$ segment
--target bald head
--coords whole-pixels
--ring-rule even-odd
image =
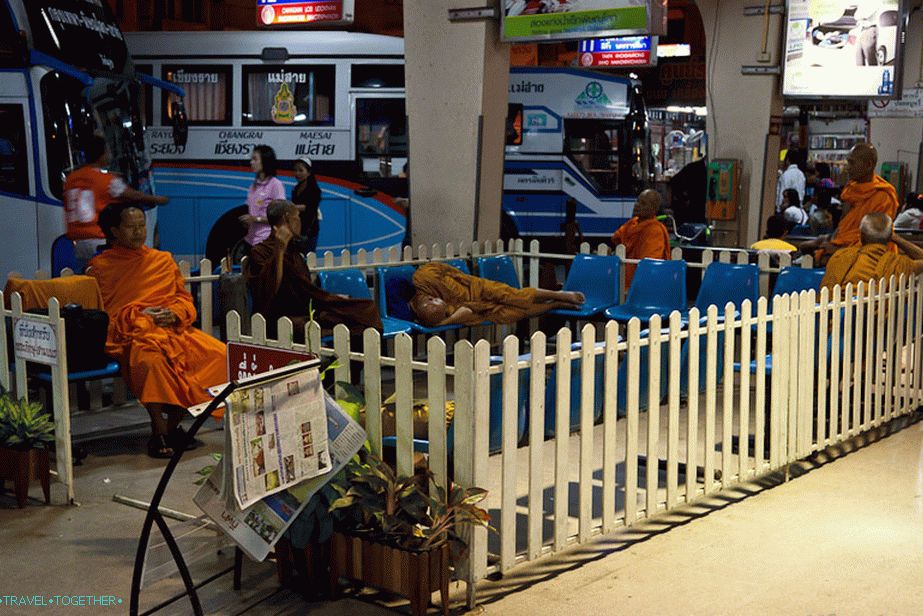
[[[641,219],[648,219],[656,216],[660,208],[662,201],[660,194],[656,191],[651,189],[647,189],[640,194],[634,207],[633,215]]]
[[[871,181],[878,161],[878,156],[876,148],[871,143],[858,143],[850,151],[847,157],[846,170],[850,180],[861,183]]]
[[[892,220],[888,215],[878,212],[873,212],[863,217],[860,224],[861,243],[864,245],[869,244],[887,244],[891,238],[892,228]]]
[[[297,206],[290,201],[280,199],[270,201],[267,210],[267,220],[271,226],[275,226],[280,224],[290,215],[298,212]]]

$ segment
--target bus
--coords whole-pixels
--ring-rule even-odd
[[[651,184],[650,137],[643,96],[637,80],[587,70],[566,68],[513,68],[510,73],[508,126],[505,159],[502,227],[504,236],[532,238],[557,248],[565,213],[565,203],[570,197],[577,201],[577,220],[586,238],[606,239],[631,216],[636,196]]]
[[[178,258],[196,259],[206,256],[216,262],[233,251],[246,232],[237,218],[246,211],[245,196],[254,178],[248,163],[253,146],[265,143],[274,149],[283,169],[279,176],[289,193],[295,183],[290,170],[295,158],[309,158],[322,190],[319,251],[387,247],[400,244],[405,234],[405,211],[398,199],[407,195],[407,182],[403,173],[407,160],[407,122],[405,108],[403,40],[398,38],[354,32],[144,32],[125,34],[128,45],[138,69],[184,88],[188,136],[185,146],[174,143],[171,126],[176,105],[184,101],[174,93],[147,94],[148,139],[158,193],[170,196],[171,202],[159,212],[160,245]]]
[[[0,5],[0,202],[6,226],[0,242],[0,264],[6,272],[15,271],[25,275],[50,268],[52,243],[65,232],[62,198],[63,177],[72,169],[86,162],[84,151],[87,139],[95,133],[106,137],[112,160],[112,170],[121,173],[131,186],[152,193],[141,106],[142,80],[152,86],[165,86],[181,97],[182,89],[136,73],[118,24],[104,0],[1,0]],[[149,243],[156,227],[156,208],[149,212]]]

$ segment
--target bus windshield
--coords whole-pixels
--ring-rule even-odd
[[[147,178],[148,162],[145,155],[142,121],[140,117],[140,86],[131,81],[102,78],[95,79],[93,85],[87,88],[74,78],[52,71],[41,79],[44,117],[48,175],[50,188],[55,197],[62,198],[63,179],[73,169],[87,162],[85,152],[87,140],[95,133],[100,133],[106,138],[111,154],[110,169],[120,172],[131,186],[140,186]]]

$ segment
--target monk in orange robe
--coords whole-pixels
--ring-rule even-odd
[[[874,173],[878,158],[876,147],[869,143],[861,143],[854,146],[847,157],[846,172],[850,180],[841,192],[840,197],[844,207],[844,214],[836,230],[833,234],[820,237],[810,242],[803,243],[800,247],[802,251],[814,250],[815,264],[821,265],[838,250],[860,244],[860,223],[867,214],[879,212],[893,219],[896,215],[899,207],[896,191],[892,185]]]
[[[622,244],[626,246],[626,258],[640,260],[646,258],[669,260],[671,256],[669,237],[666,227],[656,219],[661,203],[661,197],[655,190],[649,189],[642,192],[637,199],[633,212],[633,217],[616,230],[611,239],[613,247]],[[636,269],[635,263],[625,265],[625,286],[630,286]]]
[[[497,324],[510,324],[525,318],[534,317],[556,308],[574,308],[586,301],[582,293],[544,290],[536,288],[517,289],[503,283],[469,275],[452,266],[442,263],[434,262],[421,265],[414,274],[413,283],[416,293],[409,303],[411,308],[423,324],[432,327],[455,324],[468,325],[477,325],[487,321]]]
[[[892,276],[898,277],[902,274],[908,276],[923,272],[923,249],[892,233],[892,221],[890,217],[879,212],[874,212],[863,217],[859,226],[861,243],[835,252],[829,259],[821,286],[832,290],[835,285],[840,285],[841,289],[850,284],[888,279]],[[889,251],[889,242],[894,242],[904,254]]]
[[[100,214],[100,224],[109,239],[110,248],[91,260],[89,274],[97,279],[103,298],[104,307],[110,319],[106,353],[120,361],[124,378],[129,388],[150,413],[153,433],[148,445],[148,455],[159,458],[170,457],[183,437],[179,422],[188,407],[208,401],[211,397],[205,388],[227,381],[226,348],[223,343],[192,327],[197,314],[191,296],[185,289],[183,276],[169,253],[151,249],[144,245],[146,234],[145,216],[141,210],[128,204],[112,204]]]

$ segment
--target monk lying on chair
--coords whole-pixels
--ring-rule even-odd
[[[553,309],[580,306],[585,300],[583,293],[544,290],[536,288],[517,289],[502,283],[466,274],[447,264],[434,262],[420,266],[414,274],[412,282],[417,292],[410,302],[410,306],[422,324],[431,327],[450,325],[477,325],[488,321],[495,324],[512,324],[522,319],[538,316]]]
[[[191,294],[184,288],[184,279],[170,253],[145,247],[146,229],[144,212],[130,204],[116,203],[106,207],[100,214],[99,222],[111,246],[91,260],[88,274],[97,279],[103,299],[104,307],[110,318],[106,354],[120,361],[124,378],[130,390],[148,411],[151,418],[152,436],[148,444],[148,455],[157,458],[169,458],[184,436],[179,424],[186,408],[208,401],[211,397],[205,388],[227,381],[226,348],[224,344],[191,326],[197,317]]]

